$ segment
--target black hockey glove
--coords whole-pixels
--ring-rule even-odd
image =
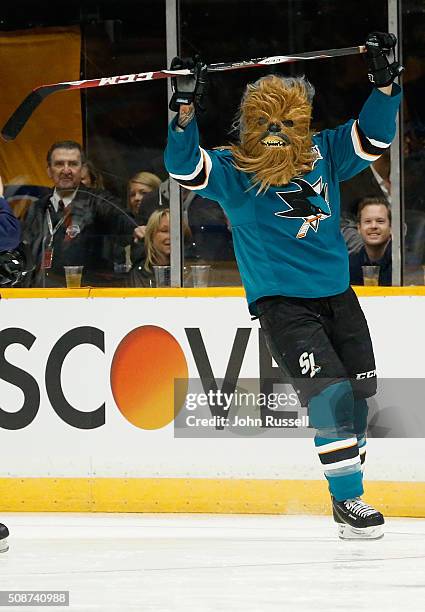
[[[15,285],[21,281],[26,274],[34,269],[30,249],[26,244],[22,243],[16,249],[0,252],[0,288],[10,287]]]
[[[178,112],[181,105],[188,105],[193,103],[197,109],[204,110],[201,103],[203,94],[205,93],[207,78],[207,66],[198,57],[186,59],[176,57],[171,61],[170,70],[190,69],[194,74],[186,76],[171,77],[171,85],[173,93],[169,106],[172,111]]]
[[[365,44],[367,52],[366,59],[368,66],[368,77],[375,87],[384,87],[390,85],[401,73],[404,69],[399,63],[395,61],[395,56],[394,51],[397,41],[395,34],[377,32],[373,32],[369,34]]]

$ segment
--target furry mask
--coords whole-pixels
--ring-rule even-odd
[[[248,85],[241,102],[238,117],[234,126],[239,128],[240,143],[231,147],[236,167],[241,171],[253,174],[253,186],[259,186],[258,192],[264,192],[271,186],[280,186],[288,184],[292,178],[306,173],[311,170],[315,155],[312,149],[312,136],[310,125],[312,108],[311,104],[315,89],[303,78],[286,78],[274,75],[270,75],[260,79],[254,83]]]

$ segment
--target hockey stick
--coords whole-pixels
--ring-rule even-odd
[[[32,91],[23,101],[13,113],[4,126],[1,132],[3,139],[7,141],[15,139],[31,116],[45,98],[58,91],[83,89],[139,82],[150,80],[169,78],[173,76],[186,76],[192,73],[189,69],[181,70],[164,70],[86,80],[66,82],[39,86]],[[353,55],[366,52],[364,46],[352,47],[311,52],[307,52],[291,55],[266,57],[237,62],[225,62],[207,65],[208,73],[258,67],[301,61]]]

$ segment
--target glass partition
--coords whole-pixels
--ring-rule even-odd
[[[168,218],[168,186],[163,157],[167,128],[167,80],[147,80],[122,85],[53,93],[36,109],[15,140],[0,143],[0,171],[6,186],[5,194],[23,226],[23,236],[33,256],[35,271],[25,279],[25,285],[32,287],[65,287],[65,266],[83,266],[82,286],[156,286],[153,265],[170,265],[170,249]],[[142,0],[136,4],[130,0],[106,3],[82,3],[70,0],[65,11],[55,11],[43,4],[25,8],[21,15],[7,7],[0,26],[0,46],[2,50],[1,82],[8,82],[9,94],[0,102],[1,125],[34,87],[51,83],[138,74],[167,67],[165,0]],[[161,217],[147,222],[157,207],[162,207]],[[144,236],[148,226],[149,249]],[[53,143],[60,143],[55,148],[48,153]]]
[[[28,286],[65,286],[65,265],[85,265],[82,284],[98,286],[156,286],[160,272],[169,283],[168,269],[154,270],[153,266],[167,266],[170,262],[169,179],[162,160],[167,135],[168,109],[167,80],[158,80],[51,94],[35,111],[16,139],[0,143],[0,172],[6,185],[5,194],[22,223],[38,272],[27,279]],[[3,125],[12,111],[33,88],[43,84],[135,74],[167,67],[167,38],[179,36],[180,55],[186,57],[198,54],[208,63],[362,45],[371,30],[388,30],[387,0],[369,3],[367,11],[360,11],[354,0],[338,3],[325,0],[266,0],[260,3],[249,0],[179,0],[178,21],[166,27],[166,10],[174,0],[151,0],[92,3],[69,2],[66,14],[40,5],[19,10],[20,1],[5,8],[0,33],[2,82],[8,83],[0,102],[0,120]],[[331,128],[357,115],[370,90],[363,55],[342,57],[212,74],[203,112],[198,117],[202,147],[227,146],[237,138],[231,127],[246,84],[274,71],[287,76],[305,74],[315,87],[313,129]],[[404,157],[399,179],[403,188],[404,284],[423,284],[425,259],[425,205],[422,187],[425,159],[424,97],[425,11],[422,2],[403,0],[402,7],[404,90],[402,137]],[[235,259],[231,224],[218,203],[181,189],[182,221],[183,285],[241,285]],[[357,227],[357,204],[366,197],[382,198],[391,205],[390,151],[353,179],[341,184],[342,231],[350,252],[356,252],[363,243]],[[60,220],[59,197],[52,198],[56,172],[45,159],[53,142],[73,141],[81,144],[81,165],[69,180],[80,196],[57,230],[63,244],[53,244],[47,211],[53,225]],[[73,192],[67,189],[64,206],[65,210]],[[77,256],[78,245],[86,252],[86,259]],[[53,274],[55,257],[61,273]]]
[[[387,1],[381,0],[368,4],[368,11],[359,11],[355,0],[340,3],[315,0],[295,0],[282,3],[278,0],[268,0],[260,4],[249,0],[181,0],[181,56],[199,54],[207,63],[248,60],[254,58],[363,45],[370,30],[387,30]],[[364,56],[348,56],[212,74],[205,103],[206,110],[198,118],[202,146],[209,148],[226,145],[235,141],[236,134],[232,132],[232,126],[243,91],[247,84],[269,73],[277,73],[288,76],[306,75],[316,88],[314,103],[313,127],[316,131],[335,126],[357,116],[370,91]],[[198,195],[188,207],[189,218],[192,206],[197,206],[191,217],[204,214],[195,227],[195,242],[200,246],[199,259],[212,266],[214,283],[219,284],[233,284],[240,281],[234,260],[230,225],[215,203],[208,200],[205,205]],[[368,170],[349,182],[342,191],[343,230],[357,238],[356,207],[359,200],[369,194],[372,171]]]
[[[405,248],[404,285],[424,285],[425,243],[425,192],[423,187],[425,175],[425,18],[425,7],[423,3],[410,0],[402,3],[403,49],[403,62],[405,67],[404,82],[404,130],[403,143],[404,209],[405,230],[404,234]]]

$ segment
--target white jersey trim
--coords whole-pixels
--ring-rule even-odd
[[[370,138],[368,138],[369,142],[375,146],[379,147],[384,149],[389,147],[391,143],[387,143],[383,142]]]
[[[342,450],[353,446],[357,444],[357,436],[349,439],[341,440],[336,441],[316,447],[319,455],[338,450]]]
[[[372,154],[365,152],[362,146],[357,129],[357,123],[359,122],[355,121],[352,126],[351,131],[351,136],[355,153],[359,158],[369,161],[374,161],[380,157],[390,145],[371,139],[366,136],[367,140],[371,143],[371,145],[378,148],[382,148],[382,152],[376,154]]]
[[[333,463],[327,464],[322,464],[323,468],[326,473],[330,471],[337,470],[341,468],[350,466],[361,463],[359,454],[358,456],[340,461],[337,461]]]
[[[192,173],[191,179],[187,175],[183,178],[184,177],[176,178],[178,176],[170,173],[170,176],[177,179],[181,181],[186,180],[192,180],[199,174],[204,170],[205,174],[205,178],[203,182],[199,184],[193,185],[188,185],[184,183],[182,185],[185,189],[192,190],[199,190],[203,189],[208,185],[209,179],[210,174],[212,166],[212,161],[207,151],[200,147],[201,157],[200,163],[198,163],[197,168],[200,167],[197,173]]]
[[[177,180],[189,180],[193,179],[199,174],[203,167],[204,163],[203,155],[202,154],[203,150],[200,146],[199,148],[201,153],[200,158],[200,159],[193,172],[189,174],[185,174],[181,175],[170,173],[170,176]]]

